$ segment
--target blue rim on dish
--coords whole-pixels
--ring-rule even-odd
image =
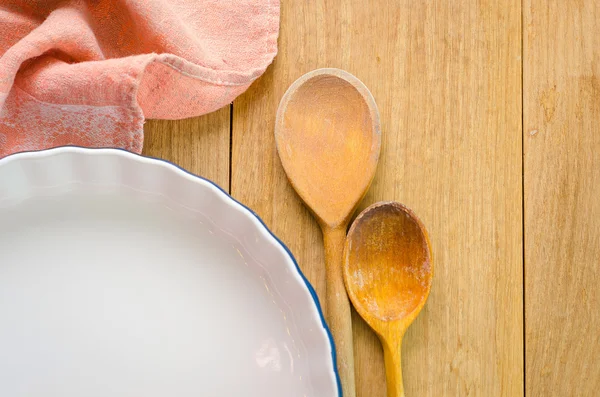
[[[211,184],[224,194],[226,198],[237,204],[259,221],[259,223],[278,244],[282,247],[289,257],[294,265],[296,270],[301,277],[311,296],[314,302],[321,321],[322,326],[325,331],[331,346],[331,353],[338,397],[343,397],[341,383],[337,366],[337,359],[335,345],[331,332],[325,320],[319,299],[313,287],[300,268],[297,261],[291,251],[268,227],[258,214],[248,207],[231,196],[229,193],[216,183],[204,177],[195,174],[170,161],[163,159],[139,154],[120,148],[113,147],[91,148],[74,145],[65,145],[46,149],[34,150],[17,152],[4,157],[0,158],[0,166],[4,160],[15,156],[30,153],[34,153],[58,151],[59,149],[70,148],[79,149],[83,151],[114,151],[123,152],[133,156],[151,160],[162,163],[169,167],[173,167],[183,172],[188,175]]]

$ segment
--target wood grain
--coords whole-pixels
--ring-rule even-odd
[[[302,74],[318,67],[338,67],[353,73],[369,87],[379,106],[382,119],[382,150],[377,176],[362,206],[381,200],[397,200],[411,207],[427,226],[431,236],[436,273],[429,301],[406,335],[403,344],[404,382],[407,396],[523,396],[522,206],[521,87],[521,6],[520,0],[464,2],[459,0],[413,1],[372,1],[367,8],[363,0],[316,0],[311,2],[283,0],[278,58],[268,72],[234,103],[232,142],[232,195],[254,209],[295,254],[303,270],[320,295],[324,293],[325,270],[320,230],[288,183],[276,153],[273,130],[277,106],[287,87]],[[382,350],[376,336],[355,313],[354,322],[357,389],[358,397],[379,397],[386,396]]]
[[[596,0],[561,1],[525,0],[524,5],[524,154],[526,314],[526,387],[528,396],[597,396],[600,388],[600,222],[600,5]]]
[[[203,116],[181,120],[148,120],[144,127],[144,144],[143,155],[161,158],[172,162],[192,173],[202,176],[211,180],[227,191],[229,187],[230,143],[230,105],[219,110]]]

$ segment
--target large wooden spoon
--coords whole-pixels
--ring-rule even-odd
[[[423,225],[413,212],[401,204],[392,202],[374,204],[363,211],[356,219],[349,230],[344,251],[344,275],[347,291],[357,311],[378,335],[383,345],[387,379],[388,397],[404,397],[401,363],[401,346],[404,333],[422,309],[429,295],[433,273],[433,265],[428,235]]]
[[[353,75],[338,69],[319,69],[306,74],[293,83],[282,98],[276,117],[275,135],[278,152],[290,182],[298,194],[312,211],[320,226],[324,237],[326,268],[326,316],[336,344],[337,362],[344,397],[355,397],[355,390],[351,314],[342,274],[342,258],[347,226],[352,215],[371,184],[377,166],[381,142],[379,115],[374,99],[366,87]]]

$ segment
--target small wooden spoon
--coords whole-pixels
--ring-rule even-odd
[[[352,224],[347,237],[344,254],[344,277],[348,293],[355,308],[362,317],[377,333],[383,346],[387,381],[388,397],[404,397],[401,363],[401,346],[404,333],[419,313],[427,300],[431,287],[433,272],[433,264],[428,236],[423,225],[413,212],[401,204],[393,202],[385,202],[372,205],[363,211]]]
[[[381,142],[379,115],[374,99],[366,87],[353,75],[338,69],[320,69],[305,74],[292,84],[281,100],[276,119],[275,136],[278,152],[290,182],[298,194],[312,211],[320,226],[324,237],[326,268],[326,306],[327,320],[336,344],[337,362],[344,397],[355,397],[353,348],[350,304],[345,291],[341,265],[347,226],[352,215],[371,184],[377,166]]]

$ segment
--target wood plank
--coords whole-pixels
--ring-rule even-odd
[[[230,105],[219,110],[203,116],[181,120],[148,120],[144,127],[145,136],[143,154],[148,156],[161,158],[172,162],[195,174],[212,180],[228,192],[229,186],[230,147]]]
[[[320,295],[324,290],[323,245],[318,227],[288,184],[276,153],[273,130],[277,104],[288,86],[303,73],[319,67],[340,67],[358,76],[372,91],[381,111],[383,137],[382,154],[375,182],[361,207],[380,200],[399,200],[415,210],[430,230],[436,267],[431,295],[424,310],[405,336],[403,354],[404,378],[407,396],[523,396],[522,206],[521,63],[521,0],[465,2],[457,0],[373,2],[336,0],[295,1],[283,0],[279,56],[267,73],[234,103],[232,146],[232,194],[255,210],[292,250],[304,271]],[[353,315],[358,397],[381,397],[386,395],[381,346],[360,317]]]
[[[525,39],[524,44],[524,128],[525,214],[526,368],[527,396],[597,396],[600,388],[600,254],[600,4],[595,0],[563,1],[525,0],[524,5]]]

